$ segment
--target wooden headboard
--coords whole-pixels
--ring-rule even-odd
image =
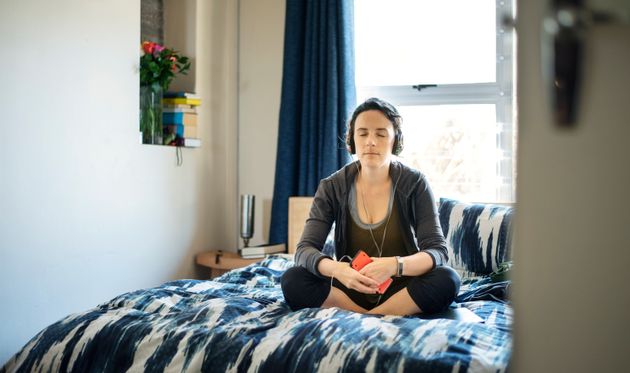
[[[289,200],[288,223],[288,245],[287,247],[288,253],[295,253],[297,244],[301,237],[307,217],[308,218],[313,199],[313,197],[290,197]]]

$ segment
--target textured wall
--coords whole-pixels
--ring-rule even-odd
[[[163,44],[164,42],[164,9],[163,0],[141,0],[141,40],[143,41],[147,40]]]

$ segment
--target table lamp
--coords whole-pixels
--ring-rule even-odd
[[[254,223],[255,201],[255,196],[250,194],[241,195],[240,224],[240,235],[244,242],[244,247],[248,247],[249,241],[253,236],[254,230]]]

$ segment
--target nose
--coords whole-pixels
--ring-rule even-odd
[[[375,135],[371,134],[369,136],[368,134],[367,145],[370,146],[375,146],[376,142],[376,140]]]

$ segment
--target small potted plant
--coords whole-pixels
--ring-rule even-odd
[[[143,54],[140,59],[140,130],[142,133],[142,139],[144,144],[162,144],[162,96],[169,86],[176,74],[186,74],[190,66],[189,58],[180,54],[176,51],[150,41],[144,41],[142,44],[142,50]]]

